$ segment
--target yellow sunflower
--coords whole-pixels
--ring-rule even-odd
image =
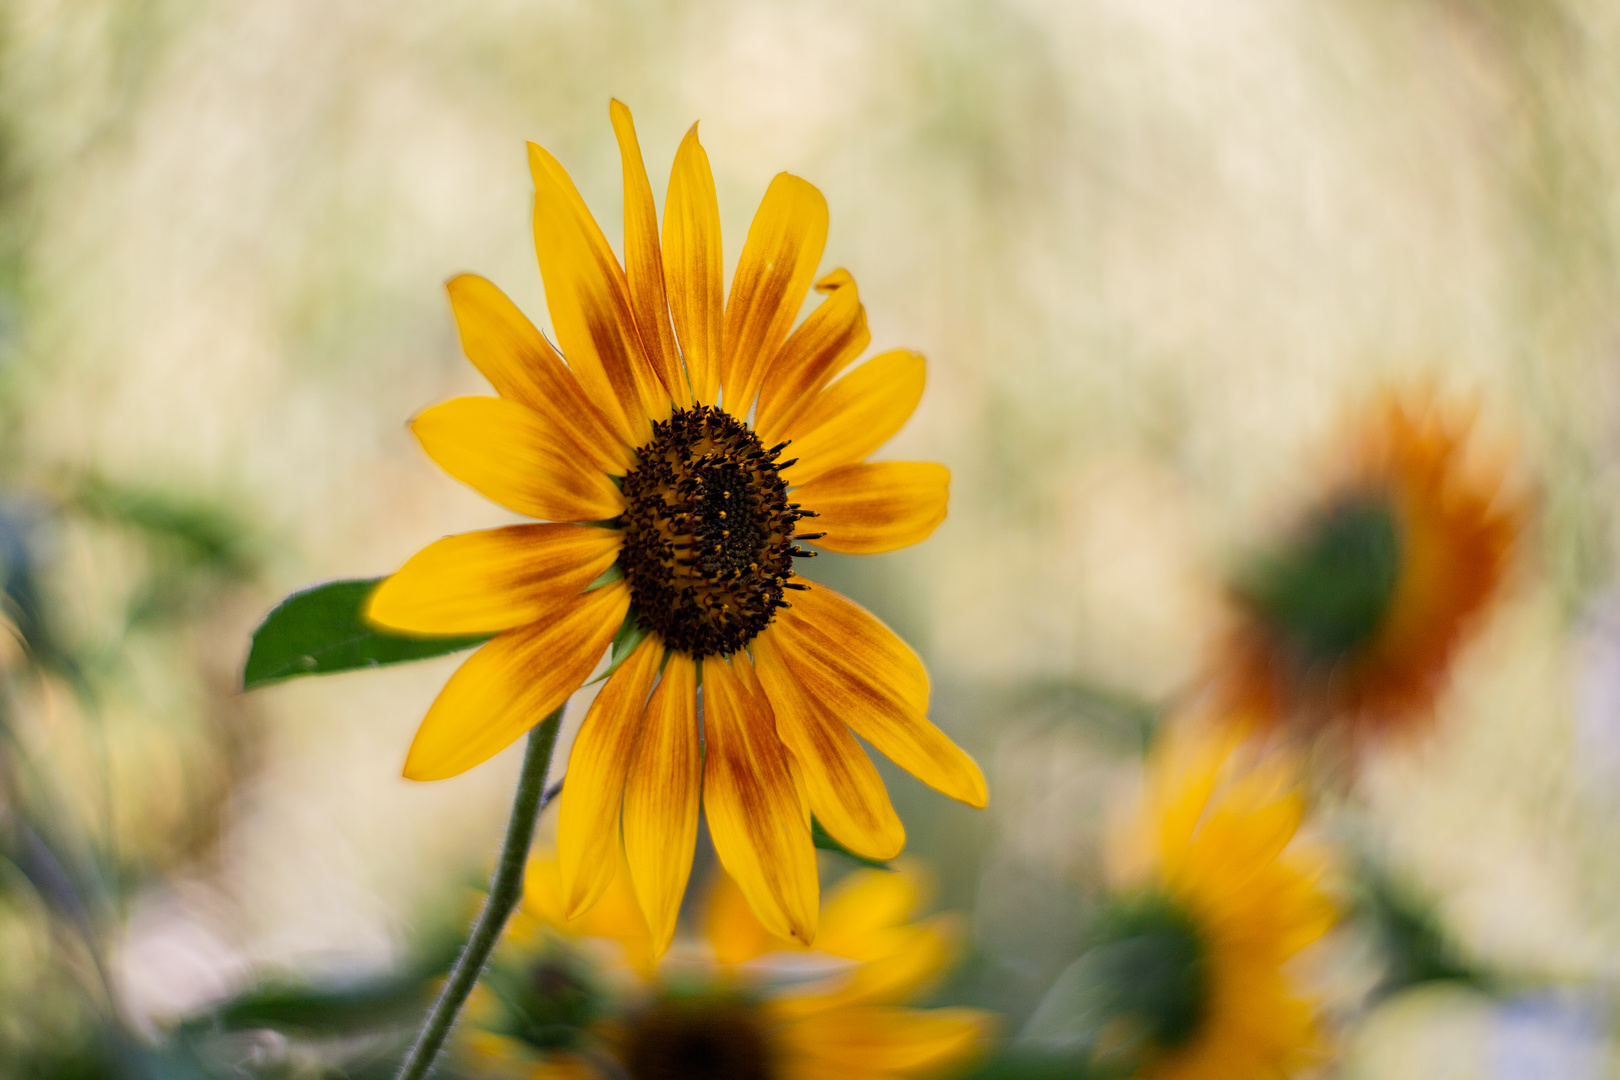
[[[1422,390],[1403,395],[1388,391],[1353,420],[1336,477],[1282,545],[1251,563],[1232,585],[1236,621],[1215,662],[1223,712],[1266,729],[1287,723],[1318,735],[1331,728],[1352,745],[1394,729],[1419,727],[1431,714],[1455,653],[1501,592],[1526,515],[1522,499],[1509,494],[1504,463],[1488,459],[1473,432],[1473,416]]]
[[[652,939],[622,871],[610,883],[600,904],[578,919],[568,920],[560,866],[554,857],[531,861],[523,907],[505,933],[489,978],[470,1003],[457,1048],[463,1064],[474,1073],[544,1080],[652,1080],[898,1080],[939,1075],[980,1053],[990,1032],[990,1015],[966,1008],[915,1009],[900,1005],[945,970],[954,954],[960,926],[951,915],[910,922],[921,900],[920,876],[908,866],[894,872],[863,870],[849,875],[829,895],[821,914],[822,933],[814,950],[773,934],[755,918],[735,882],[721,874],[706,901],[703,941],[678,949],[660,965],[652,960]]]
[[[403,772],[419,781],[454,776],[498,753],[580,689],[622,627],[626,654],[589,711],[572,749],[560,811],[559,850],[568,914],[584,912],[609,887],[622,837],[634,890],[660,953],[670,940],[689,872],[701,801],[719,857],[772,932],[810,942],[816,931],[818,889],[809,814],[850,851],[885,860],[901,851],[905,832],[857,735],[940,792],[982,808],[988,796],[980,768],[926,718],[930,680],[917,655],[878,619],[834,591],[794,576],[800,541],[838,552],[883,552],[924,540],[946,515],[948,471],[939,464],[864,460],[906,422],[923,391],[924,359],[904,349],[881,354],[835,380],[870,340],[854,280],[841,269],[815,283],[826,299],[794,329],[824,247],[829,215],[818,189],[786,172],[772,180],[745,239],[728,296],[722,291],[720,226],[713,177],[694,125],[678,149],[665,202],[661,233],[629,110],[615,100],[610,110],[623,164],[626,263],[622,266],[565,171],[549,153],[531,143],[535,243],[561,356],[494,284],[469,274],[448,284],[465,351],[500,396],[460,398],[425,410],[411,426],[427,453],[449,473],[501,505],[546,521],[454,536],[423,549],[372,593],[365,615],[376,626],[415,635],[497,634],[454,674],[419,727]]]
[[[1274,760],[1241,768],[1230,741],[1205,735],[1175,736],[1160,746],[1151,765],[1145,809],[1115,851],[1118,898],[1099,921],[1099,944],[1091,956],[1099,1014],[1105,1019],[1095,1051],[1136,1063],[1140,1080],[1258,1080],[1286,1075],[1322,1056],[1311,1003],[1290,967],[1291,958],[1333,926],[1336,914],[1317,884],[1326,863],[1320,852],[1294,839],[1306,806],[1288,768]]]

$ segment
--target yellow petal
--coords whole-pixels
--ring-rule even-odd
[[[624,189],[625,269],[631,302],[644,349],[676,405],[687,407],[692,402],[670,324],[658,223],[652,193],[629,108],[614,99],[610,104],[610,115],[620,149]]]
[[[757,406],[755,427],[764,443],[769,446],[781,441],[780,431],[812,401],[817,393],[840,371],[859,356],[870,341],[865,312],[851,274],[839,268],[816,283],[816,290],[829,295],[793,333],[767,366]]]
[[[724,302],[720,219],[713,176],[694,124],[682,141],[673,164],[664,208],[663,235],[664,263],[671,315],[696,402],[713,405],[719,392]]]
[[[764,376],[767,361],[777,353],[797,317],[825,245],[828,225],[827,205],[819,190],[803,180],[783,172],[773,179],[751,225],[737,265],[725,311],[724,350],[721,368],[724,407],[737,418],[745,416]]]
[[[983,1051],[994,1022],[990,1013],[967,1008],[914,1009],[891,1006],[857,1006],[822,1013],[785,1027],[781,1034],[791,1056],[813,1059],[834,1067],[843,1076],[870,1074],[889,1076],[939,1073],[968,1060]]]
[[[454,674],[439,695],[418,730],[405,763],[404,776],[414,780],[433,780],[456,776],[499,752],[561,705],[585,681],[621,624],[629,605],[629,587],[622,581],[583,594],[563,606],[550,620],[507,632],[480,648]]]
[[[579,447],[601,471],[624,475],[635,463],[634,453],[607,425],[556,352],[522,312],[498,288],[484,278],[468,274],[452,279],[447,286],[465,353],[502,396],[530,408]]]
[[[895,934],[896,930],[909,930],[906,924],[922,903],[923,877],[915,866],[901,859],[892,870],[859,869],[845,876],[824,900],[817,942],[817,949],[859,960],[875,959],[894,951],[896,943],[906,939]]]
[[[596,902],[613,879],[619,864],[620,814],[626,777],[641,733],[645,706],[663,658],[663,643],[654,635],[647,636],[613,674],[594,701],[573,743],[563,788],[557,828],[557,841],[567,917],[574,919]]]
[[[831,992],[781,1000],[776,1008],[787,1017],[806,1017],[847,1006],[894,1004],[913,998],[942,974],[956,958],[964,931],[961,918],[953,913],[946,913],[902,929],[905,944],[876,959],[860,964],[845,983]]]
[[[623,813],[624,852],[637,897],[652,935],[655,955],[662,955],[671,941],[692,865],[700,808],[702,761],[696,705],[696,666],[690,655],[671,652],[661,679],[648,704],[644,726],[625,789]]]
[[[808,694],[897,764],[937,790],[976,807],[986,806],[988,795],[982,772],[974,761],[927,719],[928,679],[920,660],[904,642],[871,614],[824,586],[816,585],[795,595],[792,608],[782,610],[768,631],[784,665],[796,675]]]
[[[934,463],[880,462],[844,465],[823,473],[794,491],[792,499],[818,516],[804,527],[826,535],[809,542],[827,550],[860,554],[881,553],[924,541],[946,517],[950,473],[945,467]]]
[[[426,452],[446,472],[496,502],[522,514],[555,521],[598,521],[616,517],[626,507],[622,495],[607,474],[591,466],[574,446],[533,411],[512,401],[487,397],[461,397],[430,408],[415,417],[410,426]]]
[[[926,364],[922,355],[897,349],[874,358],[823,390],[808,407],[783,429],[783,437],[792,441],[783,456],[798,461],[781,472],[790,485],[802,484],[839,465],[858,462],[890,439],[904,424],[915,409],[925,385]]]
[[[783,951],[802,951],[806,946],[790,938],[774,935],[760,923],[733,878],[721,871],[714,874],[704,903],[703,914],[703,934],[713,950],[717,962],[723,966],[732,967],[769,953]]]
[[[818,910],[817,872],[807,807],[791,773],[788,757],[776,734],[770,707],[745,654],[736,653],[730,662],[716,656],[703,659],[705,762],[703,802],[719,861],[738,884],[761,923],[773,933],[808,944],[815,938]]]
[[[564,356],[594,405],[602,411],[622,439],[631,446],[642,446],[650,436],[649,422],[668,415],[669,393],[643,351],[623,271],[608,243],[566,172],[547,151],[531,143],[528,152],[536,189],[534,219],[535,242],[549,310]]]
[[[767,632],[754,639],[756,669],[775,716],[777,733],[793,755],[802,776],[813,813],[830,835],[850,850],[868,858],[884,860],[897,856],[905,844],[905,831],[874,765],[843,723],[810,694],[785,665],[776,650],[776,637]]]
[[[368,600],[364,618],[374,626],[417,635],[460,635],[502,631],[544,619],[561,603],[578,594],[615,562],[622,538],[620,531],[572,524],[520,525],[447,537],[421,550],[374,590]]]

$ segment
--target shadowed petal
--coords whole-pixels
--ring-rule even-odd
[[[573,743],[559,809],[557,840],[567,918],[575,918],[601,897],[618,869],[621,806],[626,777],[642,731],[644,707],[663,658],[663,643],[655,636],[648,636],[613,674],[594,701]]]
[[[716,851],[724,868],[734,878],[761,923],[772,933],[808,944],[814,939],[818,913],[818,889],[815,856],[810,834],[808,808],[791,773],[788,756],[776,734],[770,707],[745,654],[737,653],[730,662],[718,657],[704,658],[702,672],[705,701],[704,727],[706,752],[703,801]]]
[[[922,355],[897,349],[874,358],[829,386],[784,430],[783,437],[792,440],[783,457],[797,458],[797,463],[781,471],[790,485],[802,484],[835,467],[860,461],[897,433],[915,409],[925,385],[926,364]]]
[[[623,475],[636,461],[630,448],[609,429],[601,414],[587,399],[571,371],[525,315],[497,287],[482,277],[465,273],[446,284],[465,353],[503,397],[527,406],[575,443],[601,471]]]
[[[643,351],[624,274],[615,256],[568,175],[548,152],[531,143],[528,150],[535,187],[534,236],[549,312],[565,357],[593,404],[600,408],[623,440],[631,446],[642,446],[650,436],[649,422],[667,416],[670,404],[669,394]]]
[[[459,635],[501,631],[542,620],[580,592],[615,562],[623,534],[617,530],[569,524],[537,524],[513,526],[446,537],[417,552],[400,570],[381,583],[368,599],[365,616],[372,625],[412,634]]]
[[[925,717],[929,690],[926,670],[911,649],[878,619],[833,591],[818,585],[796,594],[791,608],[782,610],[770,631],[782,662],[822,706],[901,767],[943,793],[981,809],[989,797],[978,765]]]
[[[946,516],[950,471],[936,463],[882,462],[844,465],[824,473],[794,490],[792,499],[818,515],[805,528],[826,534],[808,542],[831,551],[860,554],[883,553],[925,540]]]
[[[893,808],[882,780],[866,753],[839,718],[829,713],[805,688],[780,659],[773,634],[768,630],[754,640],[756,670],[775,716],[777,733],[792,753],[799,768],[814,815],[830,835],[852,851],[869,858],[887,860],[899,854],[905,843],[905,829]]]
[[[744,417],[763,380],[767,361],[772,358],[785,340],[803,302],[824,248],[828,225],[827,205],[820,192],[806,181],[783,172],[772,180],[752,223],[735,272],[725,311],[724,351],[721,369],[724,408],[735,416]]]
[[[852,1080],[863,1077],[898,1077],[943,1071],[980,1053],[992,1029],[992,1014],[968,1008],[912,1009],[893,1006],[856,1006],[822,1013],[783,1028],[782,1037],[789,1050],[785,1056],[794,1063],[794,1080],[825,1077],[829,1080]]]
[[[410,427],[429,456],[446,472],[496,502],[522,514],[555,521],[598,521],[616,517],[625,507],[622,495],[607,474],[589,465],[577,448],[525,406],[501,398],[463,397],[426,409],[413,420]]]
[[[851,274],[839,268],[816,283],[816,290],[829,295],[794,332],[767,366],[756,410],[755,427],[767,447],[781,441],[780,431],[798,415],[836,374],[858,357],[870,341],[865,312]]]
[[[416,780],[442,779],[460,774],[499,752],[561,705],[587,678],[621,624],[629,605],[629,587],[621,581],[583,594],[566,604],[550,621],[508,631],[477,650],[448,681],[417,731],[405,764],[404,776]]]
[[[682,141],[673,165],[664,209],[663,253],[671,316],[697,403],[713,405],[719,393],[724,301],[720,220],[713,176],[694,124]]]
[[[610,115],[620,149],[624,189],[625,271],[635,319],[645,352],[676,405],[686,408],[692,402],[686,376],[682,368],[670,324],[658,223],[652,194],[629,108],[614,99],[610,104]]]
[[[624,797],[623,830],[626,858],[639,902],[652,935],[655,956],[663,953],[670,944],[691,870],[698,825],[702,775],[702,759],[696,703],[696,665],[688,654],[671,653],[649,703],[639,746],[631,766]]]

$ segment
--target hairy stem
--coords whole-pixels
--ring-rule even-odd
[[[522,894],[523,876],[538,814],[544,803],[545,783],[565,706],[561,706],[531,730],[499,862],[491,880],[488,898],[442,992],[427,1016],[413,1047],[396,1074],[396,1080],[419,1080],[427,1076]]]

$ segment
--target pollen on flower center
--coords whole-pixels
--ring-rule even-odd
[[[751,429],[720,409],[701,406],[675,410],[668,420],[653,425],[653,438],[639,450],[639,463],[623,480],[625,536],[619,564],[631,587],[632,603],[643,626],[659,634],[670,648],[698,657],[735,653],[769,625],[779,607],[787,606],[783,591],[806,587],[793,581],[793,558],[812,555],[794,544],[796,521],[813,515],[790,502],[779,470],[792,462],[777,462],[782,446],[766,449]],[[820,534],[800,535],[797,539],[815,539]]]

